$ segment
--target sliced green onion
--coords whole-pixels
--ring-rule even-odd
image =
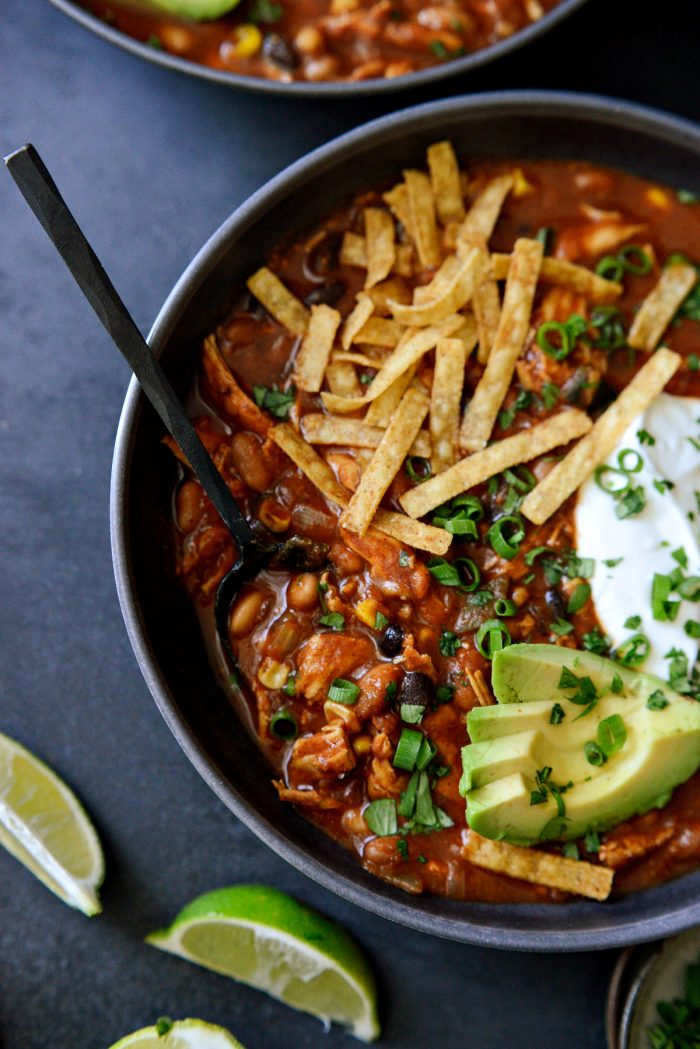
[[[597,263],[595,273],[607,280],[615,282],[619,282],[622,278],[624,274],[624,267],[617,257],[613,256],[606,256]]]
[[[619,495],[625,492],[629,485],[629,479],[625,471],[605,464],[595,467],[594,476],[595,483],[605,492],[614,496]]]
[[[548,356],[558,361],[564,360],[570,354],[573,344],[571,335],[565,323],[554,321],[548,321],[540,325],[536,334],[536,343]],[[549,335],[557,335],[557,341],[551,342]]]
[[[636,275],[646,275],[652,270],[652,260],[643,247],[637,244],[629,244],[619,250],[616,257],[622,266],[624,270]]]
[[[289,711],[282,708],[274,713],[270,718],[269,727],[271,734],[277,738],[283,740],[290,740],[296,737],[298,730],[297,722],[293,715]]]
[[[625,666],[630,667],[637,666],[643,663],[649,654],[651,645],[648,638],[643,633],[638,633],[633,635],[625,641],[615,650],[614,655],[618,662]]]
[[[552,552],[550,548],[546,546],[538,546],[526,552],[524,559],[525,563],[529,566],[532,566],[537,557],[538,557],[545,553],[550,553]]]
[[[475,643],[478,650],[486,659],[491,660],[496,652],[511,644],[511,637],[506,624],[495,618],[485,621],[479,628],[475,636]]]
[[[511,617],[517,613],[517,606],[513,600],[502,598],[495,601],[494,610],[497,616],[502,617]]]
[[[687,600],[694,601],[700,600],[700,576],[690,576],[680,582],[677,589],[680,596]]]
[[[560,617],[550,624],[550,630],[558,636],[565,636],[572,632],[574,628],[572,623]]]
[[[399,710],[400,717],[403,722],[409,724],[419,724],[423,717],[426,709],[424,705],[416,704],[401,704]]]
[[[643,459],[639,452],[633,449],[625,448],[618,453],[618,463],[621,470],[627,474],[636,473],[642,470],[643,466]]]
[[[597,741],[606,758],[610,758],[622,748],[627,738],[627,731],[622,717],[618,714],[614,714],[605,718],[599,723],[597,733]]]
[[[473,560],[467,557],[458,557],[453,562],[458,572],[460,581],[460,585],[463,590],[469,593],[474,591],[478,588],[481,578],[480,570]]]
[[[591,586],[587,583],[580,583],[575,588],[571,596],[568,601],[566,609],[567,614],[575,614],[583,608],[589,600],[591,593]]]
[[[283,692],[290,697],[296,695],[296,674],[291,673],[288,677],[286,682],[282,688]]]
[[[398,813],[403,817],[410,820],[414,814],[419,776],[419,772],[414,772],[411,777],[407,786],[406,790],[401,793],[400,799],[398,805]]]
[[[522,520],[518,515],[505,515],[493,523],[487,533],[487,538],[495,552],[501,557],[511,561],[519,551],[520,544],[525,537],[525,531]]]
[[[342,678],[338,678],[333,680],[330,686],[328,694],[329,700],[346,705],[354,705],[360,694],[360,687],[353,682]]]
[[[607,760],[606,756],[603,751],[597,743],[593,741],[589,741],[584,744],[584,751],[587,761],[594,766],[602,766]]]
[[[535,486],[537,482],[535,477],[531,471],[523,466],[518,466],[503,471],[503,477],[511,485],[524,493],[530,492]]]
[[[405,464],[405,471],[409,478],[415,483],[421,483],[431,477],[431,469],[429,460],[416,456],[411,456],[406,459]]]
[[[673,586],[673,582],[670,576],[655,573],[652,582],[651,604],[653,618],[658,621],[675,621],[681,602],[669,600]]]
[[[404,771],[412,772],[416,764],[416,759],[419,753],[424,737],[422,733],[416,730],[403,728],[396,749],[393,760],[393,766]]]
[[[363,816],[371,831],[378,836],[390,836],[396,834],[398,830],[396,803],[394,799],[382,798],[373,801],[364,809]]]
[[[426,826],[434,826],[437,821],[437,817],[431,794],[429,779],[426,772],[422,771],[419,774],[416,796],[415,815],[414,817],[417,823]]]
[[[416,768],[420,771],[425,770],[437,753],[437,747],[428,737],[423,735],[420,750],[416,758]]]

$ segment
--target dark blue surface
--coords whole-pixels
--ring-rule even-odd
[[[90,920],[65,908],[11,858],[0,853],[0,1044],[5,1049],[100,1049],[160,1014],[197,1015],[229,1026],[249,1049],[344,1049],[356,1043],[243,988],[143,946],[142,937],[198,892],[235,881],[264,880],[296,894],[347,925],[367,947],[380,977],[386,1045],[392,1049],[537,1047],[546,1044],[602,1049],[604,994],[615,955],[529,956],[473,949],[406,931],[356,909],[296,873],[237,823],[194,771],[161,720],[136,667],[122,624],[112,577],[108,535],[109,473],[113,438],[128,375],[7,175],[0,177],[0,435],[2,570],[0,728],[43,756],[76,788],[95,820],[106,850],[105,914]],[[693,9],[687,0],[673,6],[673,25],[660,26],[658,8],[628,0],[593,0],[546,39],[505,61],[429,93],[347,103],[306,103],[243,95],[149,66],[87,34],[40,0],[0,0],[0,145],[4,153],[30,139],[38,147],[139,325],[146,331],[171,286],[199,245],[251,191],[302,153],[371,116],[443,93],[522,86],[592,90],[650,103],[694,119],[700,112]]]

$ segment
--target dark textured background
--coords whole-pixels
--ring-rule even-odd
[[[215,886],[258,878],[288,890],[346,924],[367,948],[379,976],[386,1049],[541,1047],[604,1049],[603,1008],[614,954],[530,956],[474,949],[412,933],[353,908],[299,875],[238,824],[192,769],[162,721],[142,681],[123,628],[112,577],[108,532],[108,495],[112,444],[128,374],[5,173],[0,171],[0,464],[1,636],[0,728],[40,754],[78,791],[98,826],[106,851],[105,913],[91,921],[63,906],[9,856],[0,854],[0,1045],[5,1049],[103,1049],[125,1033],[164,1014],[199,1016],[229,1026],[249,1049],[345,1049],[357,1043],[250,990],[147,948],[142,936],[167,920],[192,896]],[[347,102],[308,103],[237,93],[148,65],[100,41],[39,0],[0,0],[0,146],[5,153],[30,139],[38,147],[137,321],[146,331],[179,272],[214,228],[258,186],[302,153],[370,117],[429,98],[469,91],[524,87],[595,91],[647,103],[696,120],[700,111],[695,3],[679,0],[665,8],[633,0],[594,0],[537,44],[471,76],[447,81],[429,92]]]

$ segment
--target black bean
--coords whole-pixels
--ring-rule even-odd
[[[431,679],[426,675],[419,672],[407,672],[404,676],[399,690],[398,703],[403,704],[430,706],[435,698],[435,687]]]
[[[269,33],[265,36],[262,48],[265,59],[276,66],[287,71],[292,71],[298,68],[301,62],[300,57],[292,45],[279,34]]]
[[[334,305],[343,295],[345,291],[345,287],[343,283],[339,281],[328,281],[314,288],[304,299],[305,304],[309,306],[321,304]]]
[[[384,630],[381,635],[378,644],[381,652],[387,656],[394,656],[399,654],[402,647],[404,636],[404,631],[400,626],[393,624],[389,624]]]
[[[548,589],[545,594],[545,600],[548,607],[555,617],[562,618],[566,615],[566,605],[560,593],[555,589]]]

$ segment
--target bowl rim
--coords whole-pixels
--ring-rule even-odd
[[[339,98],[391,93],[403,90],[418,89],[451,76],[468,73],[517,49],[544,34],[584,4],[587,0],[562,0],[541,18],[499,42],[448,62],[392,78],[379,78],[362,81],[332,81],[315,83],[300,81],[283,82],[216,69],[152,47],[125,34],[79,6],[72,0],[48,0],[59,10],[101,38],[153,64],[226,86],[266,94],[313,98]]]
[[[357,864],[358,878],[334,871],[249,806],[232,784],[225,782],[170,697],[167,682],[152,653],[133,582],[128,531],[129,464],[137,420],[146,402],[134,377],[127,390],[115,440],[110,493],[110,527],[115,581],[127,632],[146,683],[169,728],[193,765],[228,808],[269,847],[293,866],[332,892],[372,913],[420,931],[471,944],[513,950],[570,952],[624,947],[671,935],[700,923],[700,871],[604,906],[619,910],[614,924],[587,929],[585,918],[597,904],[574,902],[559,907],[548,904],[477,904],[461,900],[455,907],[435,897],[386,896],[388,887],[378,880],[376,894],[359,882],[363,869]],[[190,262],[158,313],[147,339],[157,357],[161,354],[182,310],[240,234],[282,199],[325,168],[330,160],[339,161],[386,140],[389,134],[422,130],[438,118],[486,111],[495,116],[557,116],[592,120],[625,130],[638,130],[700,154],[700,128],[688,121],[651,108],[592,94],[538,91],[509,91],[465,96],[414,106],[375,120],[334,139],[293,163],[253,194],[221,224]],[[522,929],[492,919],[505,913],[506,918],[525,913],[542,919],[545,929]],[[646,903],[646,915],[631,914],[640,898]],[[556,929],[548,927],[548,917],[557,914],[564,917]],[[575,929],[566,920],[566,915],[584,916]]]

